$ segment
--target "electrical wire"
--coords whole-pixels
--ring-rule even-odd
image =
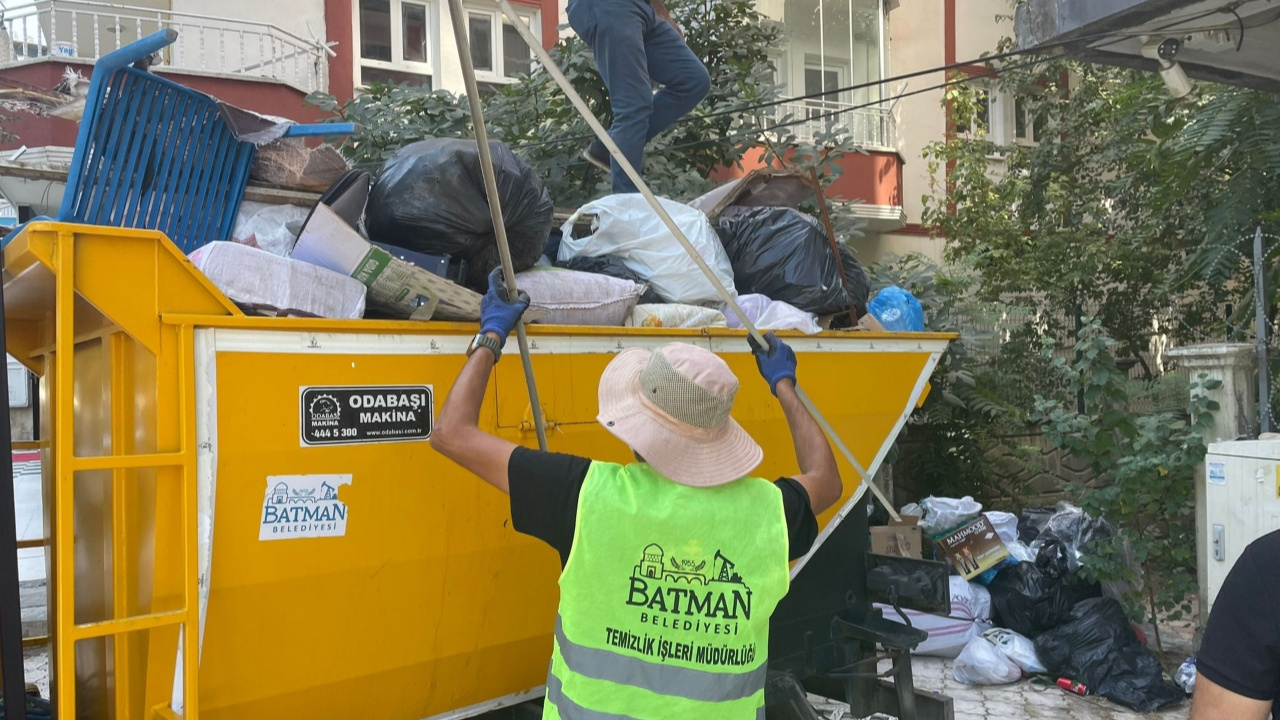
[[[761,128],[757,127],[731,134],[673,145],[659,149],[656,154],[660,154],[736,139],[747,139],[784,128],[835,117],[845,113],[880,105],[886,101],[875,101],[838,109],[812,116],[807,116],[777,123]],[[969,82],[995,77],[1000,71],[1007,72],[1046,62],[1049,58],[1035,58],[1037,59],[976,75],[968,75],[935,85],[903,93],[893,97],[891,101],[922,94]],[[565,163],[549,166],[548,169],[570,169],[588,164],[586,159],[578,159]]]
[[[786,97],[702,114],[690,115],[681,119],[678,124],[707,121],[727,115],[736,115],[761,109],[808,100],[820,99],[831,95],[874,88],[941,72],[966,68],[1030,54],[1038,54],[1067,45],[1085,43],[1092,40],[1105,38],[1112,41],[1090,47],[1090,49],[1101,49],[1132,38],[1163,31],[1179,25],[1234,10],[1238,3],[1230,4],[1175,20],[1142,33],[1122,32],[1103,32],[1034,47],[983,56],[972,60],[937,66],[896,76],[813,93]],[[593,140],[595,135],[584,134],[568,137],[514,144],[512,149],[523,149]],[[844,110],[862,109],[894,101],[890,98]],[[1184,28],[1181,32],[1202,32],[1207,30],[1222,29],[1221,25],[1208,28]],[[1253,28],[1280,19],[1280,11],[1276,15]],[[573,167],[587,162],[582,160],[556,167]],[[955,83],[948,82],[925,90],[935,90]],[[1013,70],[1014,66],[994,69],[995,72]],[[922,91],[914,91],[900,97],[915,95]]]

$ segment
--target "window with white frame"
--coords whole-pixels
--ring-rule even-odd
[[[962,135],[974,136],[977,129],[981,129],[987,139],[999,146],[1018,144],[1035,144],[1045,130],[1044,116],[1036,113],[1030,96],[1017,94],[996,88],[982,88],[978,93],[972,126],[959,126],[956,131]]]
[[[998,93],[988,88],[983,88],[976,91],[973,114],[969,122],[956,125],[956,132],[961,136],[974,137],[981,133],[994,141],[996,129],[993,123],[999,124],[1000,108]]]
[[[1023,144],[1036,144],[1045,132],[1045,118],[1042,112],[1037,114],[1032,97],[1025,95],[1017,95],[1010,104],[1012,108],[1012,123],[1013,133],[1011,141]]]
[[[472,7],[467,9],[467,26],[471,50],[472,61],[477,77],[491,83],[509,82],[530,73],[533,67],[533,57],[532,52],[510,20],[499,11]],[[517,10],[520,17],[536,38],[540,35],[537,13],[533,11],[525,12]]]
[[[435,11],[434,0],[357,0],[357,26],[359,53],[356,82],[357,86],[367,86],[373,83],[406,84],[421,86],[429,89],[433,88],[434,56],[439,35],[434,27]]]

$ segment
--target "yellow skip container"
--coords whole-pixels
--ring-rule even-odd
[[[474,324],[246,317],[157,232],[42,222],[31,224],[4,249],[7,350],[40,376],[40,429],[52,564],[50,578],[54,693],[61,718],[271,718],[411,720],[466,717],[540,695],[549,661],[559,566],[555,551],[511,529],[507,497],[435,453],[426,441],[430,422],[462,365]],[[595,423],[597,383],[603,368],[620,349],[679,341],[701,344],[722,355],[743,380],[734,415],[765,449],[764,478],[795,472],[794,450],[780,409],[757,374],[742,331],[532,326],[528,332],[552,450],[623,461],[629,452]],[[927,391],[927,378],[951,336],[937,334],[827,333],[787,338],[799,356],[799,380],[868,472],[874,472],[903,423]],[[481,424],[521,444],[536,446],[521,366],[509,361],[498,366],[481,415]],[[845,500],[819,519],[823,540],[863,490],[842,458]]]

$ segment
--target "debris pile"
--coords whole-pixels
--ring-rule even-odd
[[[930,634],[914,653],[954,658],[953,678],[965,684],[1002,685],[1035,675],[1074,694],[1097,695],[1140,712],[1151,712],[1181,701],[1194,685],[1194,660],[1183,665],[1174,679],[1168,676],[1128,617],[1119,599],[1138,588],[1089,581],[1081,571],[1085,560],[1104,542],[1116,542],[1116,531],[1105,519],[1092,517],[1076,506],[1063,502],[1052,508],[1030,508],[1020,515],[986,510],[972,498],[928,498],[900,509],[906,525],[925,534],[925,552],[951,564],[951,614],[947,618],[902,609],[910,624]],[[886,619],[904,622],[893,606],[879,605]],[[912,546],[909,542],[882,546],[881,553]],[[893,533],[893,526],[873,529],[873,544],[876,531]]]

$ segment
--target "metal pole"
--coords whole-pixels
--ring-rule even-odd
[[[752,338],[762,345],[766,343],[762,334],[737,303],[736,297],[727,290],[646,184],[636,168],[632,166],[584,101],[518,15],[508,0],[497,0],[504,14],[508,17],[540,63],[554,79],[583,118],[661,220],[701,271]],[[880,501],[895,521],[900,519],[892,505],[801,387],[797,383],[796,390],[798,398],[823,431],[855,470],[863,482]],[[460,4],[460,0],[450,0],[450,5]],[[455,17],[455,28],[462,22]],[[463,68],[469,67],[469,55]]]
[[[461,0],[449,0],[449,9],[460,60],[478,148],[482,175],[506,285],[510,297],[515,297],[518,291],[492,161],[477,82],[470,52],[470,45]],[[540,449],[546,452],[547,446],[544,423],[533,370],[525,327],[522,319],[515,328],[530,400],[535,428]],[[523,29],[524,23],[516,18],[515,23]]]
[[[0,489],[0,663],[3,667],[2,686],[4,690],[5,720],[26,720],[26,693],[22,644],[22,630],[17,551],[17,536],[12,455],[11,429],[7,417],[0,425]],[[3,289],[0,287],[0,348],[6,348]],[[0,396],[8,397],[8,371],[0,379]]]
[[[1258,381],[1260,420],[1260,433],[1270,432],[1271,416],[1271,400],[1269,386],[1269,373],[1267,333],[1267,318],[1265,300],[1264,272],[1263,233],[1262,227],[1258,226],[1255,233],[1253,246],[1254,260],[1255,302],[1257,342]]]

